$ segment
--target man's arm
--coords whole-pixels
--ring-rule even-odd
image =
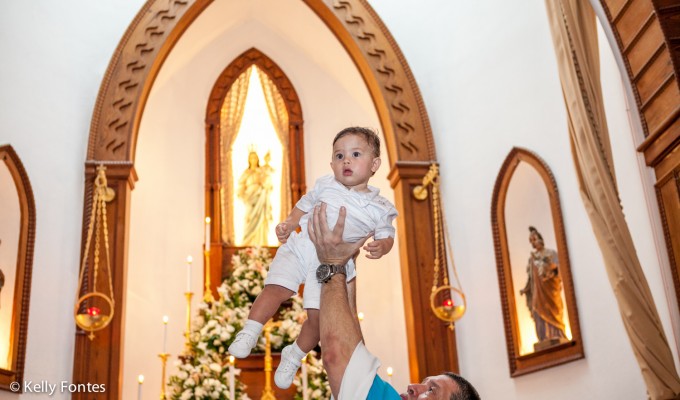
[[[323,362],[328,375],[332,393],[337,398],[346,368],[357,345],[362,339],[360,330],[350,307],[346,282],[346,276],[339,274],[332,277],[329,282],[322,285],[320,307],[320,332]],[[326,216],[326,205],[322,203],[321,207],[315,207],[313,217],[309,221],[308,230],[310,238],[316,247],[318,258],[321,263],[343,265],[360,249],[369,236],[355,243],[345,243],[342,238],[346,214],[346,209],[342,207],[336,224],[332,232],[328,227]]]

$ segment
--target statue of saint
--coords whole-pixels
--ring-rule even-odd
[[[273,189],[272,180],[272,173],[274,169],[268,164],[271,157],[269,153],[266,154],[265,159],[266,164],[260,167],[259,157],[255,151],[250,150],[248,160],[248,168],[244,171],[239,180],[238,187],[238,196],[246,205],[245,225],[243,241],[243,244],[250,246],[265,246],[269,243],[267,239],[270,225],[273,220],[270,196]]]
[[[557,254],[555,250],[545,248],[542,236],[534,227],[529,227],[530,234],[529,240],[533,248],[530,255],[527,266],[528,279],[524,288],[520,290],[520,295],[526,295],[527,304],[535,324],[536,334],[539,342],[533,346],[537,350],[567,341],[563,316],[562,283],[559,273],[559,263]]]

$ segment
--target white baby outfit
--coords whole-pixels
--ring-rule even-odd
[[[327,219],[329,228],[335,226],[339,213],[340,207],[344,206],[347,211],[343,239],[347,242],[356,242],[373,232],[376,240],[395,236],[395,230],[391,223],[397,215],[395,207],[386,199],[379,195],[379,189],[369,185],[369,192],[359,192],[347,188],[336,180],[333,175],[327,175],[317,180],[313,189],[303,196],[295,206],[306,214],[300,219],[301,233],[293,232],[285,243],[278,249],[264,284],[275,284],[297,292],[300,284],[305,282],[304,297],[304,307],[318,309],[320,300],[320,285],[316,278],[316,269],[320,263],[317,257],[315,248],[308,235],[307,228],[308,221],[315,206],[322,202],[327,204]],[[354,263],[350,261],[347,266],[347,282],[356,276]]]

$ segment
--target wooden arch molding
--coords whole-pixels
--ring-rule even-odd
[[[400,240],[400,254],[411,381],[419,381],[427,375],[436,375],[446,370],[458,371],[455,335],[431,313],[429,306],[430,288],[426,282],[432,282],[431,266],[434,258],[434,233],[430,227],[415,222],[432,219],[433,211],[430,201],[416,201],[411,194],[436,159],[430,124],[419,89],[402,53],[384,24],[365,0],[304,0],[305,4],[327,25],[352,58],[364,80],[375,105],[383,130],[391,168],[389,179],[395,192]],[[123,343],[130,198],[136,179],[134,160],[137,137],[142,114],[153,83],[165,59],[188,27],[213,0],[148,0],[136,16],[122,38],[111,60],[101,85],[92,118],[85,169],[85,179],[83,233],[92,207],[89,201],[96,164],[107,165],[108,183],[117,193],[116,199],[108,205],[108,215],[114,222],[111,234],[112,256],[111,263],[116,304],[115,317],[110,326],[91,341],[81,332],[76,332],[73,383],[95,382],[106,385],[106,399],[120,399],[122,388]],[[73,399],[85,397],[75,393]]]

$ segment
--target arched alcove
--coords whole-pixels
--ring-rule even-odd
[[[491,206],[491,218],[503,315],[510,373],[514,377],[582,358],[584,354],[564,226],[557,184],[549,167],[539,156],[526,149],[515,147],[510,152],[502,165],[495,184]],[[546,263],[555,266],[555,271],[560,280],[557,296],[561,316],[566,326],[566,338],[562,340],[538,340],[534,331],[534,322],[530,313],[525,310],[524,303],[529,307],[531,293],[523,293],[529,286],[527,275],[532,276],[527,265],[527,254],[532,261],[534,253],[526,239],[531,233],[526,229],[530,227],[537,228],[544,246],[556,250],[556,259]],[[541,274],[532,277],[550,282],[550,273]],[[546,292],[557,290],[553,285]]]
[[[226,193],[226,197],[231,197],[231,191],[224,187],[223,168],[218,161],[220,157],[220,141],[222,125],[220,115],[226,97],[235,81],[251,67],[255,65],[268,76],[281,94],[288,114],[288,148],[296,150],[288,153],[290,187],[283,190],[289,190],[288,203],[294,205],[306,191],[304,153],[304,130],[302,109],[298,95],[291,81],[280,67],[262,52],[254,47],[241,54],[226,67],[217,79],[211,91],[208,101],[205,123],[206,139],[206,213],[214,222],[211,227],[211,248],[215,250],[211,255],[211,280],[220,283],[225,272],[224,268],[230,261],[236,247],[229,235],[224,235],[225,230],[224,221],[233,221],[233,216],[227,213],[231,211],[221,206],[221,193]],[[261,90],[258,88],[251,88],[248,90]]]
[[[420,380],[425,376],[458,369],[454,334],[429,311],[429,283],[432,279],[433,236],[432,227],[415,222],[432,218],[431,202],[416,202],[411,193],[435,160],[431,130],[420,94],[408,66],[394,40],[373,10],[365,2],[353,1],[332,4],[315,1],[305,3],[326,25],[345,49],[357,67],[374,102],[385,138],[391,172],[389,177],[400,214],[398,222],[404,297],[411,380]],[[108,398],[118,398],[121,392],[121,381],[125,303],[125,291],[128,253],[130,196],[136,177],[134,162],[137,137],[142,114],[155,80],[167,56],[186,30],[212,2],[208,1],[174,1],[170,3],[153,0],[147,2],[128,29],[112,59],[101,87],[92,121],[86,168],[85,197],[89,197],[95,164],[107,164],[109,185],[117,192],[116,199],[109,206],[109,216],[118,221],[112,234],[112,268],[117,318],[92,341],[77,333],[74,368],[74,382],[96,381],[106,384]],[[90,204],[85,202],[86,214]]]
[[[28,330],[28,323],[31,289],[33,260],[36,228],[36,208],[32,188],[26,171],[18,155],[10,145],[1,145],[0,150],[0,192],[0,217],[2,254],[10,257],[0,257],[0,261],[12,260],[13,264],[0,263],[2,274],[2,313],[0,313],[0,323],[3,333],[0,337],[0,346],[3,364],[0,365],[0,389],[9,391],[11,382],[23,382]],[[24,392],[20,386],[19,392]]]

